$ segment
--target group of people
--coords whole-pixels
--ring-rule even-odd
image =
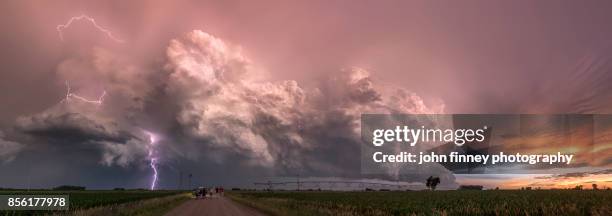
[[[198,199],[202,198],[202,199],[219,197],[224,195],[224,188],[222,187],[207,188],[203,187],[199,187],[193,191],[193,194],[196,199]]]

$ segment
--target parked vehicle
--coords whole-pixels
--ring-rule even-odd
[[[207,192],[207,188],[203,187],[199,187],[195,189],[194,188],[193,194],[196,200],[197,199],[201,199],[199,198],[204,199],[206,196]]]

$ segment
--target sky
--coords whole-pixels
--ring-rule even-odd
[[[0,36],[0,99],[3,103],[0,112],[0,187],[49,187],[65,184],[85,185],[90,188],[150,187],[152,158],[159,170],[158,188],[175,188],[182,174],[193,173],[193,181],[202,184],[249,185],[257,179],[273,176],[303,176],[317,178],[359,178],[359,163],[350,160],[359,154],[359,118],[361,113],[385,113],[508,114],[523,113],[546,114],[571,113],[610,114],[612,54],[611,2],[601,1],[383,1],[170,1],[5,1],[0,4],[2,32]],[[442,170],[443,182],[448,187],[471,183],[512,188],[531,183],[557,181],[561,183],[542,187],[565,187],[570,184],[597,182],[610,185],[609,164],[601,163],[598,167],[568,172],[582,174],[538,176],[461,176]],[[604,144],[597,156],[609,162],[609,145]],[[408,182],[419,181],[429,172],[399,180]],[[396,180],[388,176],[376,176],[381,179]],[[83,19],[69,20],[83,15]]]

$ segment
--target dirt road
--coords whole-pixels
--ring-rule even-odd
[[[168,212],[165,216],[181,216],[198,215],[233,216],[262,216],[265,215],[251,208],[237,203],[233,201],[228,198],[222,197],[215,198],[192,200],[188,201]]]

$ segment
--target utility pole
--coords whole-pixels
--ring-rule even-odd
[[[188,177],[188,186],[190,190],[191,188],[191,184],[192,176],[194,176],[190,173]]]
[[[300,191],[300,176],[298,172],[297,179],[297,191]]]
[[[183,186],[183,175],[182,170],[179,170],[179,179],[178,186],[178,190],[182,190],[184,189]]]

